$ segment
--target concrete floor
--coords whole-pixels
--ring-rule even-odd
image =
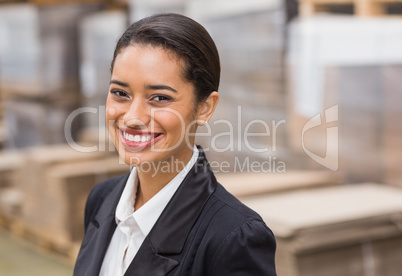
[[[73,273],[73,268],[50,254],[42,253],[14,238],[8,233],[2,229],[0,229],[0,276],[23,276],[27,275],[32,276],[71,276]]]

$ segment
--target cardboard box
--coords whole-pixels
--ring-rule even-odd
[[[274,135],[274,125],[286,120],[283,87],[283,57],[285,26],[285,13],[279,1],[251,1],[238,0],[234,1],[189,1],[188,6],[188,12],[191,17],[201,22],[210,33],[216,44],[220,55],[222,72],[219,90],[220,94],[220,100],[213,117],[209,124],[211,128],[211,135],[197,140],[206,148],[210,148],[210,161],[221,160],[226,160],[231,163],[231,169],[237,157],[243,163],[244,158],[250,158],[250,161],[263,161],[271,157],[278,157],[278,160],[286,158],[286,128],[283,123]],[[248,138],[252,148],[261,149],[268,149],[263,153],[248,149],[244,137],[246,130],[250,133],[261,133],[260,137],[254,136]],[[199,128],[199,134],[206,132],[207,128]],[[231,137],[221,135],[232,131]],[[220,150],[231,146],[231,150]],[[269,136],[266,125],[269,126],[270,135]]]
[[[246,173],[216,174],[217,180],[221,184],[232,194],[239,198],[243,198],[251,196],[266,194],[274,194],[297,190],[302,190],[319,188],[340,185],[342,181],[341,175],[328,171],[290,171],[283,173]]]
[[[7,138],[5,142],[5,147],[10,148],[22,148],[67,142],[68,137],[76,138],[77,133],[80,127],[80,117],[73,118],[69,121],[67,120],[72,112],[78,107],[78,97],[72,97],[66,93],[62,98],[55,100],[34,100],[25,98],[9,99],[4,102],[5,108],[4,121]],[[64,130],[67,122],[67,131]]]
[[[5,218],[5,223],[7,224],[7,221],[11,221],[15,219],[18,219],[21,215],[21,209],[23,201],[23,193],[18,188],[10,187],[5,188],[1,187],[0,188],[0,224],[2,224],[1,219],[1,218]],[[4,225],[9,228],[12,225]]]
[[[278,275],[295,276],[328,276],[351,275],[355,276],[374,275],[387,275],[394,276],[399,275],[402,269],[402,265],[399,261],[402,256],[400,249],[402,242],[402,234],[400,230],[402,223],[402,189],[376,184],[357,184],[353,185],[326,188],[309,191],[297,191],[279,195],[265,196],[243,199],[244,203],[258,212],[273,231],[277,240],[277,249],[276,262]]]
[[[86,16],[79,22],[80,54],[80,81],[82,89],[83,99],[82,105],[87,108],[89,107],[88,112],[84,113],[83,123],[85,127],[105,127],[105,112],[104,110],[108,93],[111,75],[110,70],[114,49],[118,39],[125,30],[128,22],[127,16],[124,12],[118,11],[105,11]]]
[[[0,39],[1,43],[0,52],[0,91],[12,95],[16,94],[31,97],[39,97],[64,91],[75,93],[79,91],[78,68],[77,23],[82,16],[100,9],[101,4],[91,4],[67,3],[66,4],[37,6],[30,4],[8,4],[0,6]]]
[[[330,68],[326,68],[326,80],[332,87],[324,90],[324,102],[323,109],[337,103],[338,117],[336,122],[325,123],[326,117],[324,111],[319,114],[322,120],[322,124],[303,132],[303,128],[311,118],[304,117],[293,108],[290,113],[290,139],[292,147],[295,151],[303,152],[303,141],[304,147],[318,155],[325,156],[327,147],[331,146],[328,142],[328,128],[335,127],[338,131],[338,156],[339,168],[348,182],[377,181],[397,185],[402,185],[402,179],[399,175],[399,182],[395,178],[395,172],[402,176],[402,168],[398,164],[402,158],[401,144],[402,130],[398,123],[398,119],[402,115],[400,110],[396,106],[401,99],[398,89],[401,81],[396,75],[402,67],[396,65],[390,66],[361,66]]]
[[[402,168],[394,165],[397,160],[402,160],[402,155],[397,144],[393,142],[401,139],[402,132],[397,123],[400,113],[397,106],[401,99],[398,87],[402,84],[398,76],[402,62],[402,57],[396,47],[400,42],[397,34],[402,33],[402,29],[396,23],[401,21],[396,18],[374,18],[362,20],[336,16],[332,17],[319,17],[297,20],[291,23],[287,59],[289,107],[289,140],[293,150],[302,153],[309,152],[326,159],[333,158],[334,163],[338,163],[338,168],[345,176],[347,182],[359,182],[370,181],[396,184],[395,171],[402,173]],[[338,115],[328,120],[326,112],[332,108],[336,109]],[[337,142],[328,140],[330,131],[336,131]],[[333,152],[338,153],[332,156],[327,154],[327,150],[337,147]],[[315,125],[307,125],[317,118],[322,120]]]
[[[124,0],[128,2],[129,8],[130,18],[130,22],[132,23],[150,15],[158,13],[168,12],[172,12],[181,14],[185,14],[185,7],[187,0],[172,0],[168,1],[160,0]]]
[[[399,104],[402,100],[402,93],[399,91],[402,84],[401,73],[402,75],[402,66],[388,66],[381,69],[384,80],[384,99],[383,130],[380,138],[383,144],[382,151],[382,159],[384,163],[384,181],[393,185],[402,186],[402,168],[401,164],[402,158],[402,126],[400,120],[402,117],[402,110]]]
[[[7,133],[5,129],[4,123],[2,119],[0,119],[0,149],[4,148],[4,145],[7,139]]]
[[[0,188],[9,187],[17,187],[17,174],[19,170],[21,170],[24,163],[24,159],[23,154],[19,151],[13,150],[8,151],[0,151]]]
[[[116,157],[102,160],[89,161],[79,164],[70,164],[55,166],[46,173],[46,188],[51,196],[46,202],[46,204],[42,204],[42,214],[46,213],[48,217],[39,222],[34,225],[39,228],[46,229],[50,235],[55,234],[60,240],[76,242],[82,240],[84,232],[84,214],[85,204],[89,193],[95,185],[109,178],[127,173],[129,172],[129,166],[119,163]],[[51,207],[52,212],[45,212]]]
[[[87,195],[96,184],[107,178],[128,172],[128,167],[119,160],[117,155],[99,151],[86,153],[76,151],[66,144],[42,147],[25,150],[24,154],[25,160],[24,167],[19,172],[19,187],[24,197],[21,220],[32,229],[38,232],[45,231],[50,236],[55,236],[62,245],[80,239],[82,234],[83,212]]]

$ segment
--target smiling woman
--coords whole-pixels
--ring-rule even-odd
[[[128,175],[110,179],[97,185],[88,198],[85,213],[85,235],[74,270],[74,276],[109,275],[184,275],[206,276],[211,275],[276,275],[274,262],[275,248],[274,236],[259,215],[242,204],[230,194],[217,182],[201,148],[194,145],[195,134],[198,126],[204,125],[212,116],[219,100],[218,90],[220,75],[220,66],[218,52],[212,39],[204,28],[192,19],[176,14],[158,14],[139,21],[130,26],[117,43],[111,68],[112,75],[106,105],[106,117],[108,129],[121,158],[133,168]]]

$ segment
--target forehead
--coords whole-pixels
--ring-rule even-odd
[[[117,56],[115,62],[113,70],[114,72],[116,66],[123,66],[127,67],[132,66],[139,66],[144,67],[155,66],[161,69],[165,68],[168,69],[179,69],[183,72],[185,63],[183,58],[179,57],[176,53],[172,51],[158,46],[138,44],[133,44],[122,49]]]
[[[171,86],[177,90],[186,86],[193,88],[192,84],[184,78],[183,69],[184,71],[183,60],[171,51],[158,47],[146,45],[141,45],[135,44],[122,49],[120,53],[117,55],[112,73],[112,78],[132,84],[152,84],[165,84]]]

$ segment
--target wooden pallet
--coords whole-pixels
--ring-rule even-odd
[[[110,2],[110,0],[0,0],[0,4],[8,4],[25,3],[29,3],[40,6],[43,5],[50,5],[69,4],[90,4],[95,3],[104,4]]]
[[[84,4],[94,4],[98,3],[99,4],[103,4],[107,2],[107,0],[29,0],[30,3],[37,5],[50,5],[69,4],[75,3]]]
[[[122,10],[127,9],[128,4],[127,1],[115,0],[0,0],[0,5],[3,4],[16,4],[27,3],[32,4],[36,6],[48,6],[68,4],[97,4],[101,5],[106,9],[113,9]]]
[[[299,7],[300,16],[304,17],[308,17],[318,13],[346,13],[352,14],[357,16],[368,17],[376,16],[395,15],[402,15],[402,0],[300,0]]]
[[[48,235],[47,232],[42,230],[33,228],[20,219],[0,212],[0,227],[10,232],[14,237],[31,246],[40,252],[44,252],[60,259],[64,262],[68,264],[73,265],[76,259],[80,247],[80,243],[76,242],[67,242],[63,240],[58,240],[57,237]]]

